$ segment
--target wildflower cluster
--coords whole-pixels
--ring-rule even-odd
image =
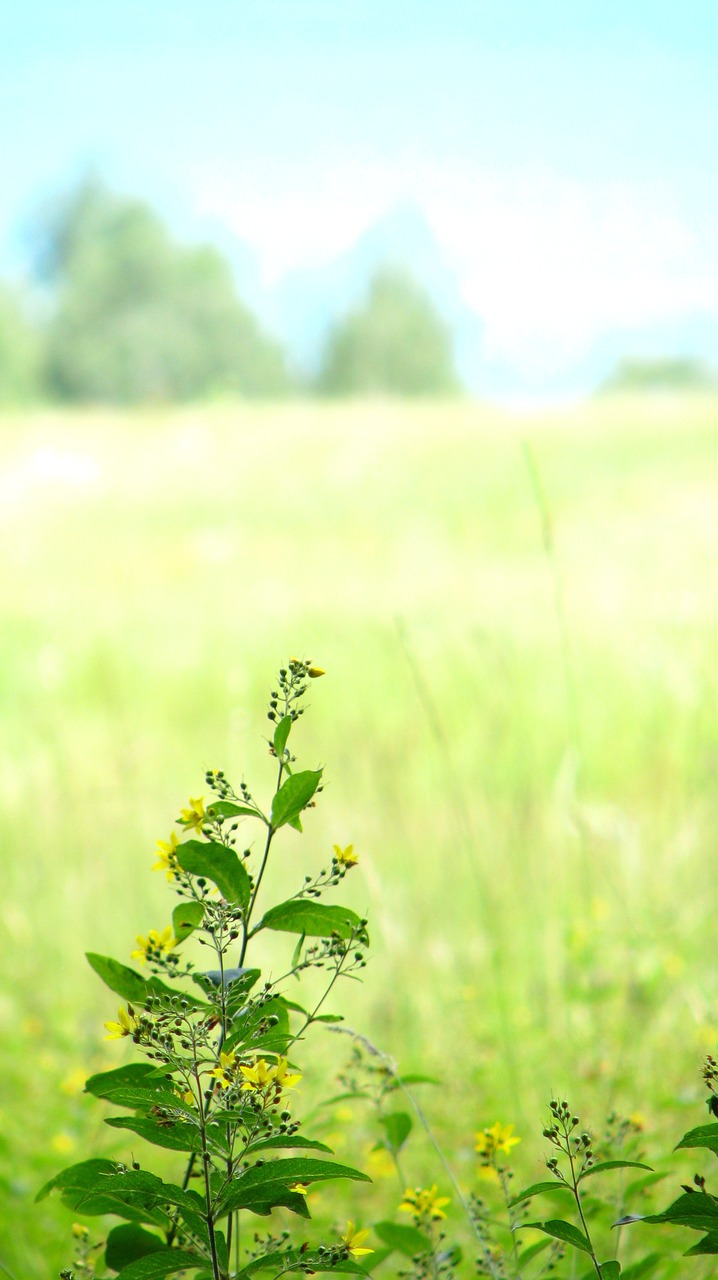
[[[425,1227],[446,1218],[444,1206],[450,1204],[450,1198],[438,1195],[438,1188],[435,1183],[430,1189],[419,1188],[406,1190],[398,1210],[411,1214],[416,1226]]]
[[[355,1259],[372,1252],[352,1221],[333,1244],[295,1246],[287,1235],[247,1247],[239,1219],[250,1213],[265,1217],[276,1207],[307,1219],[306,1194],[313,1184],[339,1178],[368,1182],[366,1173],[326,1158],[331,1148],[302,1135],[288,1101],[303,1077],[293,1060],[295,1048],[322,1014],[323,1001],[339,979],[363,969],[368,938],[366,920],[348,908],[322,900],[357,862],[352,846],[335,846],[330,869],[300,878],[291,896],[273,905],[259,902],[262,884],[275,839],[287,827],[302,831],[302,819],[321,790],[322,769],[300,770],[287,744],[310,682],[324,673],[310,662],[293,659],[282,669],[270,698],[269,719],[276,725],[268,748],[278,770],[270,804],[263,807],[243,780],[236,791],[222,770],[209,770],[205,777],[209,795],[192,796],[177,817],[177,830],[157,844],[153,869],[164,872],[177,901],[169,923],[139,935],[130,957],[140,963],[139,971],[104,955],[89,954],[90,964],[121,1001],[116,1020],[106,1021],[107,1040],[131,1040],[145,1060],[91,1076],[86,1091],[125,1109],[107,1123],[159,1147],[185,1153],[184,1171],[175,1183],[146,1172],[133,1156],[128,1163],[88,1159],[61,1172],[39,1194],[57,1190],[70,1208],[85,1215],[112,1213],[123,1220],[98,1247],[111,1271],[161,1275],[198,1270],[206,1280],[230,1280],[251,1263],[255,1270],[361,1270]],[[254,954],[264,932],[295,936],[294,952],[284,975],[264,982]],[[284,995],[284,983],[308,969],[324,970],[324,992],[307,1008]],[[79,1225],[82,1248],[68,1274],[85,1280],[92,1273],[88,1227]],[[248,822],[261,837],[238,849],[239,836]],[[211,963],[199,964],[203,949],[210,949]]]

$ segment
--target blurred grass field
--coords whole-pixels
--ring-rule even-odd
[[[347,884],[350,903],[371,918],[373,948],[364,983],[343,992],[348,1020],[409,1069],[442,1073],[449,1084],[424,1095],[424,1105],[461,1178],[472,1178],[472,1132],[499,1118],[524,1134],[516,1161],[530,1179],[540,1167],[543,1109],[554,1090],[596,1123],[614,1106],[645,1116],[647,1143],[664,1152],[703,1115],[699,1063],[718,1041],[718,985],[713,957],[718,895],[718,572],[718,399],[618,397],[529,417],[467,404],[372,404],[200,408],[147,412],[50,412],[4,418],[0,500],[3,587],[1,764],[4,969],[0,977],[2,1044],[0,1261],[20,1280],[51,1275],[69,1255],[67,1214],[53,1203],[31,1204],[39,1183],[101,1136],[101,1115],[77,1094],[86,1072],[122,1054],[101,1038],[116,1005],[82,959],[88,948],[127,959],[137,932],[165,925],[171,905],[162,876],[150,874],[154,848],[210,766],[271,789],[263,716],[275,669],[294,652],[326,667],[295,740],[304,767],[326,766],[327,787],[305,827],[300,856],[321,867],[336,843],[354,842],[361,863]],[[554,552],[548,555],[523,441],[530,444],[550,513]],[[288,834],[272,888],[293,891],[298,837]],[[345,1047],[327,1036],[335,1062]],[[320,1050],[316,1070],[335,1070]]]

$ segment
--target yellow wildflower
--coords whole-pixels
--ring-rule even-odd
[[[229,1087],[232,1083],[232,1076],[236,1063],[236,1054],[232,1051],[229,1053],[220,1052],[220,1057],[219,1064],[209,1073],[216,1078],[220,1087],[225,1088]]]
[[[181,815],[179,821],[182,826],[189,830],[193,830],[200,833],[207,818],[204,803],[204,797],[193,798],[189,798],[189,807],[181,810]]]
[[[89,1236],[89,1229],[83,1224],[73,1223],[71,1227],[73,1238],[86,1240]]]
[[[308,1184],[299,1182],[289,1186],[289,1190],[295,1193],[302,1195],[306,1195],[309,1189]]]
[[[347,1229],[341,1238],[351,1257],[357,1257],[373,1253],[373,1249],[361,1246],[360,1242],[364,1240],[369,1234],[369,1229],[365,1229],[357,1231],[353,1222],[350,1219],[347,1224]]]
[[[498,1120],[494,1125],[479,1132],[475,1135],[476,1139],[475,1149],[484,1159],[489,1160],[499,1151],[509,1155],[512,1147],[520,1143],[521,1138],[513,1135],[513,1125],[502,1126]]]
[[[341,867],[349,868],[356,865],[358,861],[358,857],[353,853],[353,844],[349,844],[343,850],[338,844],[334,844],[334,861]]]
[[[176,832],[172,832],[168,841],[157,840],[156,853],[157,860],[151,870],[165,870],[167,878],[170,882],[175,878],[175,874],[178,870],[177,853],[179,842]]]
[[[282,1088],[293,1088],[301,1079],[301,1073],[288,1073],[289,1062],[285,1057],[279,1056],[274,1075],[277,1084]]]
[[[438,1188],[435,1183],[430,1189],[406,1189],[402,1202],[399,1206],[399,1210],[412,1214],[417,1222],[429,1217],[432,1221],[437,1221],[446,1217],[443,1206],[450,1204],[450,1197],[438,1196]]]
[[[136,1032],[138,1024],[134,1016],[134,1012],[131,1005],[128,1005],[127,1010],[121,1006],[118,1010],[118,1022],[114,1022],[108,1021],[103,1024],[109,1033],[104,1039],[110,1039],[121,1038],[132,1035]]]
[[[149,959],[159,959],[164,953],[172,951],[177,944],[177,940],[174,936],[172,926],[167,926],[161,933],[156,930],[150,930],[148,936],[137,935],[138,948],[131,952],[131,957],[138,960],[143,964]]]
[[[265,1090],[274,1084],[280,1089],[293,1087],[301,1078],[301,1074],[288,1072],[288,1060],[280,1055],[276,1066],[270,1066],[262,1057],[252,1066],[240,1065],[240,1070],[244,1077],[244,1081],[241,1087],[243,1091],[252,1090]]]
[[[314,679],[319,678],[325,674],[326,674],[325,669],[318,666],[310,666],[307,671],[308,678]],[[367,1252],[365,1249],[360,1252]],[[370,1249],[369,1252],[373,1252]]]
[[[270,1067],[264,1059],[260,1058],[252,1067],[241,1064],[240,1070],[245,1079],[241,1087],[243,1091],[264,1090],[272,1084],[276,1076],[276,1068]]]

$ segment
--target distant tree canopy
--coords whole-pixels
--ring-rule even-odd
[[[112,194],[96,181],[87,181],[45,221],[38,266],[56,294],[56,307],[46,333],[46,374],[49,392],[62,399],[127,403],[154,400],[184,400],[226,391],[251,396],[285,395],[291,384],[280,346],[262,333],[256,320],[237,297],[228,262],[212,247],[184,247],[175,243],[160,220],[145,203]]]
[[[454,364],[451,335],[429,297],[410,275],[402,271],[384,268],[373,277],[366,302],[336,324],[329,336],[318,381],[318,389],[328,395],[383,393],[393,395],[419,396],[457,393],[460,385]]]
[[[633,391],[638,392],[668,390],[676,391],[709,389],[716,386],[716,378],[706,366],[698,361],[684,358],[634,359],[621,360],[614,372],[603,384],[601,391]]]
[[[41,366],[41,344],[38,332],[28,319],[18,297],[6,286],[0,284],[0,404],[20,404],[36,398],[38,394]]]

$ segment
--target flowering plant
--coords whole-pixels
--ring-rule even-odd
[[[297,1046],[314,1023],[337,1020],[321,1010],[337,980],[364,967],[368,923],[346,907],[321,901],[356,862],[352,847],[336,848],[329,869],[303,879],[289,897],[270,907],[261,900],[262,883],[276,837],[288,826],[301,833],[303,816],[321,790],[322,769],[298,770],[288,743],[310,681],[324,673],[307,661],[293,659],[280,672],[267,712],[274,729],[268,748],[277,765],[272,803],[266,809],[243,781],[236,792],[221,770],[205,775],[211,798],[193,797],[178,819],[179,831],[157,845],[155,869],[163,870],[178,900],[169,925],[138,936],[133,958],[139,961],[142,973],[102,954],[88,954],[90,966],[122,1002],[115,1019],[106,1021],[107,1039],[131,1039],[143,1060],[90,1076],[85,1091],[124,1110],[106,1123],[178,1156],[184,1169],[176,1180],[165,1180],[132,1158],[127,1164],[104,1158],[88,1159],[63,1170],[42,1188],[38,1199],[56,1190],[73,1213],[86,1217],[112,1215],[121,1220],[98,1246],[89,1244],[89,1227],[79,1222],[73,1227],[78,1257],[64,1277],[117,1273],[125,1280],[153,1280],[191,1270],[197,1280],[244,1280],[260,1272],[364,1272],[356,1258],[372,1251],[357,1243],[366,1235],[350,1222],[343,1237],[328,1246],[293,1245],[287,1232],[244,1244],[239,1222],[248,1213],[265,1218],[278,1208],[308,1219],[307,1190],[328,1179],[370,1180],[364,1172],[326,1158],[331,1148],[302,1134],[288,1099],[302,1077],[293,1060]],[[263,980],[255,954],[266,931],[295,937],[294,951],[283,978]],[[285,995],[288,979],[318,968],[327,974],[323,993],[310,1009]],[[199,968],[183,951],[190,939],[212,952],[211,967]],[[258,851],[236,847],[245,823],[254,824],[261,836]]]

